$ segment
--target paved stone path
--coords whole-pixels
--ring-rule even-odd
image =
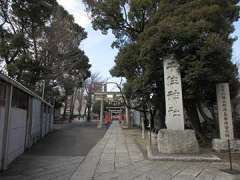
[[[78,138],[87,136],[79,135],[78,128],[66,128],[63,132],[68,138],[63,138],[67,145],[62,149],[55,152],[54,147],[50,147],[49,151],[45,150],[41,155],[40,151],[42,146],[46,148],[49,146],[44,146],[44,143],[35,147],[35,151],[31,153],[26,153],[15,161],[3,175],[0,175],[0,180],[240,180],[239,176],[234,179],[227,174],[220,171],[219,169],[226,169],[228,165],[223,163],[195,162],[165,161],[150,161],[145,158],[133,139],[125,134],[118,123],[119,122],[114,121],[101,140],[96,145],[86,156],[84,155],[85,151],[77,155],[75,151],[81,147],[75,141],[69,146],[69,138],[75,136],[71,133],[77,134]],[[90,132],[92,128],[86,127],[85,131],[93,134],[85,140],[81,140],[83,149],[88,143],[84,141],[89,141],[96,136],[97,131]],[[73,157],[71,155],[71,150],[75,149]],[[53,139],[47,140],[50,143],[54,141]],[[56,138],[59,137],[63,137],[58,134]],[[99,134],[95,138],[99,138]]]
[[[71,180],[224,180],[233,179],[229,175],[218,170],[227,168],[226,164],[221,163],[197,162],[156,161],[152,161],[146,160],[136,144],[135,144],[133,140],[128,137],[124,136],[122,130],[117,122],[113,122],[111,126],[107,132],[104,137],[90,152],[85,159],[81,164],[72,177]]]

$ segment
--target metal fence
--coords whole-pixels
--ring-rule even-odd
[[[33,144],[52,130],[53,120],[53,106],[45,101],[40,97],[16,81],[6,76],[7,75],[0,74],[0,161],[0,170],[6,169],[10,163],[20,155],[28,148],[30,148]]]

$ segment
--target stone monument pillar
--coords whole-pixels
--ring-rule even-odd
[[[232,118],[232,114],[230,98],[229,87],[228,83],[220,83],[222,84],[217,84],[216,88],[217,90],[217,96],[218,114],[219,123],[220,133],[220,138],[223,139],[234,139],[233,128]]]
[[[170,58],[164,61],[164,74],[165,92],[166,112],[166,124],[168,129],[173,130],[184,130],[184,117],[183,108],[182,89],[181,76],[179,70],[179,64],[174,60]]]
[[[104,106],[104,97],[102,97],[100,101],[101,102],[100,113],[100,120],[98,126],[98,128],[102,128],[103,120]]]
[[[145,119],[141,118],[141,122],[142,132],[142,138],[145,139],[145,129],[144,120]]]
[[[214,150],[219,152],[228,150],[228,140],[230,140],[231,146],[231,148],[235,151],[240,151],[240,140],[234,140],[234,133],[233,128],[232,113],[230,97],[229,84],[227,83],[220,83],[216,85],[217,96],[218,116],[219,123],[220,139],[214,139],[213,142],[213,148]]]
[[[184,130],[184,118],[183,107],[182,88],[180,71],[178,62],[172,57],[164,60],[164,71],[165,91],[166,113],[166,121],[167,129],[163,129],[159,131],[158,136],[158,149],[160,153],[195,153],[199,152],[199,148],[195,133],[193,130]]]
[[[125,109],[125,113],[127,126],[129,129],[131,127],[130,123],[129,114],[129,108],[127,106]]]

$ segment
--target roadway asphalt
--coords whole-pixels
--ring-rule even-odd
[[[12,162],[7,171],[5,171],[0,173],[0,179],[3,180],[69,180],[75,171],[83,161],[85,157],[88,153],[97,143],[103,136],[106,132],[106,128],[98,129],[97,124],[93,122],[87,123],[79,122],[79,121],[71,124],[65,125],[60,129],[58,124],[58,130],[55,130],[47,135],[46,137],[39,141],[29,150]]]
[[[37,143],[26,153],[29,155],[52,156],[86,156],[93,146],[95,146],[98,141],[102,138],[105,133],[106,129],[104,128],[100,129],[96,128],[97,124],[94,122],[75,122],[71,124],[70,124],[59,130],[55,130]]]

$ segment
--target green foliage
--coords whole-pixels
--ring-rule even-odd
[[[88,36],[84,29],[75,23],[73,16],[68,14],[68,13],[63,7],[59,6],[55,0],[8,0],[6,1],[1,1],[0,16],[0,59],[4,60],[9,75],[37,93],[41,94],[43,90],[43,84],[45,84],[45,98],[50,100],[52,100],[54,96],[60,101],[64,101],[64,98],[58,98],[60,95],[65,97],[73,92],[75,88],[81,87],[84,80],[90,76],[89,68],[90,68],[89,60],[83,51],[79,49],[80,42]],[[66,94],[59,93],[55,91],[62,91],[65,90]]]
[[[191,117],[191,110],[195,109],[196,105],[203,102],[211,106],[215,103],[216,99],[215,94],[215,87],[217,83],[226,82],[230,83],[232,98],[235,95],[239,87],[238,72],[236,65],[232,63],[232,45],[235,39],[231,37],[231,33],[234,31],[233,22],[237,20],[239,16],[239,8],[237,5],[239,1],[219,0],[193,0],[189,1],[179,0],[173,2],[172,0],[160,0],[155,13],[150,16],[146,23],[142,32],[138,34],[134,42],[129,41],[130,44],[121,48],[118,55],[115,60],[116,65],[111,71],[111,75],[126,77],[127,81],[125,85],[125,89],[130,99],[134,99],[143,105],[149,103],[158,108],[164,114],[164,107],[160,102],[164,103],[163,70],[163,59],[173,56],[180,64],[180,70],[182,78],[184,100],[185,106],[189,106],[189,117],[193,119],[197,117]],[[155,94],[151,101],[147,98],[151,93]],[[131,14],[131,7],[129,12]],[[141,100],[146,99],[146,101]]]
[[[200,1],[194,0],[186,2],[178,0],[173,3],[169,0],[161,1],[159,10],[154,17],[152,21],[138,40],[142,47],[142,54],[149,56],[153,51],[155,58],[159,58],[159,64],[162,64],[162,60],[172,55],[178,60],[181,66],[181,71],[184,91],[184,98],[196,98],[202,100],[207,100],[212,98],[215,93],[215,84],[221,82],[237,83],[237,67],[231,62],[232,52],[231,48],[234,40],[230,35],[234,29],[232,24],[238,17],[237,13],[239,9],[236,5],[236,1],[217,0],[207,1]]]
[[[183,78],[184,90],[184,98],[197,97],[204,100],[212,98],[215,91],[215,84],[219,82],[228,82],[235,83],[237,80],[237,68],[231,61],[231,47],[234,40],[230,35],[234,29],[232,23],[238,19],[239,9],[237,5],[238,1],[229,0],[205,0],[201,1],[195,0],[187,1],[179,0],[175,1],[167,0],[162,0],[156,1],[150,0],[138,1],[140,0],[126,1],[115,0],[113,1],[99,1],[85,0],[86,7],[91,13],[93,25],[95,29],[99,29],[106,33],[111,29],[117,40],[112,43],[121,49],[116,59],[116,65],[111,71],[112,75],[117,76],[124,76],[133,87],[140,83],[142,87],[153,84],[163,84],[163,70],[162,63],[163,59],[173,55],[178,60],[181,65],[181,73]]]
[[[91,14],[92,22],[94,30],[101,30],[103,34],[107,34],[109,30],[112,30],[112,33],[115,35],[116,39],[111,46],[119,48],[123,46],[132,41],[135,41],[138,37],[138,36],[143,30],[146,24],[150,18],[156,11],[158,7],[159,0],[130,0],[132,1],[124,0],[94,0],[84,0],[85,6],[86,4],[87,9]]]
[[[37,0],[32,1],[28,0],[16,0],[12,1],[8,0],[6,1],[1,1],[1,7],[0,12],[1,18],[1,26],[0,30],[1,38],[1,46],[0,57],[4,59],[7,64],[14,63],[15,59],[19,56],[28,54],[31,55],[31,53],[29,50],[33,45],[36,49],[36,40],[40,37],[42,33],[46,23],[48,22],[52,12],[52,8],[56,3],[56,1],[44,0],[37,1]]]

